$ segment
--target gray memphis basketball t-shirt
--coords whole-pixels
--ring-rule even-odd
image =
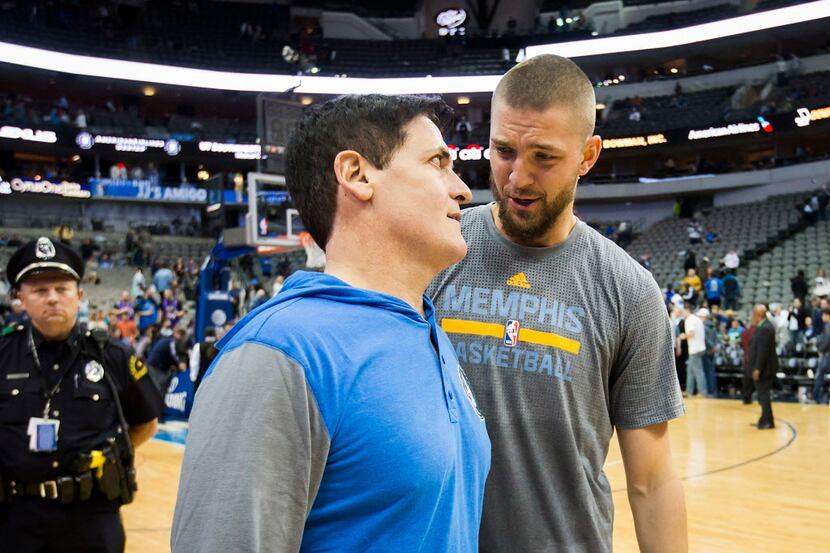
[[[504,238],[496,229],[488,204],[463,211],[461,228],[468,245],[467,258],[438,275],[426,292],[433,298],[438,320],[451,339],[484,416],[493,447],[491,469],[486,488],[479,548],[482,553],[600,553],[612,551],[613,505],[611,491],[603,469],[614,427],[638,428],[673,419],[685,413],[675,370],[672,331],[662,295],[652,276],[621,249],[579,220],[565,243],[546,248],[521,247]]]

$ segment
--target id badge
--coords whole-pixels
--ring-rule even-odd
[[[29,422],[28,430],[29,440],[29,449],[33,452],[51,452],[57,450],[58,436],[58,432],[60,424],[60,420],[32,417]]]

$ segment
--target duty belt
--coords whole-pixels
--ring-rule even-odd
[[[76,501],[84,501],[91,498],[93,486],[93,478],[91,470],[78,475],[61,477],[41,482],[22,482],[10,481],[8,487],[8,496],[37,497],[49,501],[56,501],[66,505]]]

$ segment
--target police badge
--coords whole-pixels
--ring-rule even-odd
[[[35,252],[36,256],[40,259],[47,260],[54,258],[56,254],[55,246],[48,237],[40,237],[36,244]]]
[[[102,365],[98,362],[93,360],[93,361],[88,362],[84,368],[84,372],[86,377],[90,382],[97,383],[103,378],[104,374],[104,369]]]

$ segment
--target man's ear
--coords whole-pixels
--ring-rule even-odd
[[[586,140],[583,151],[583,158],[579,168],[579,176],[583,176],[587,174],[596,163],[600,154],[602,147],[602,139],[597,135],[593,135]]]
[[[373,195],[373,186],[369,183],[366,172],[369,162],[357,152],[352,150],[345,150],[338,153],[334,161],[334,170],[338,183],[347,194],[349,194],[359,201],[369,201]]]

